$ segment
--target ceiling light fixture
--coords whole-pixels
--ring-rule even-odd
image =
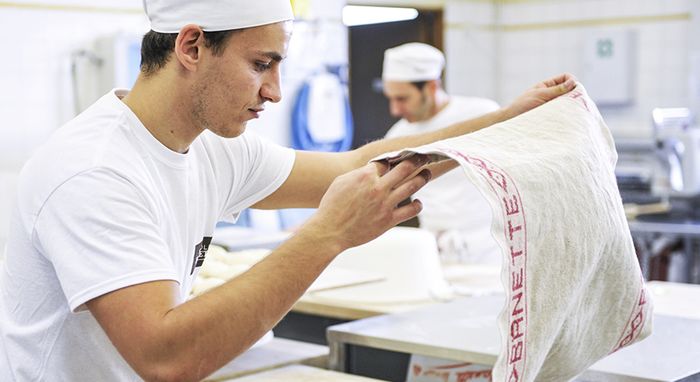
[[[417,9],[413,8],[389,7],[365,6],[360,6],[348,5],[343,7],[343,14],[342,16],[344,25],[349,26],[353,26],[391,22],[411,20],[417,18],[419,13]]]

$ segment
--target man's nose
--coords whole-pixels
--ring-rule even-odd
[[[402,117],[403,113],[403,111],[401,107],[395,102],[390,102],[390,114],[394,117]]]
[[[261,97],[267,101],[274,103],[279,102],[282,98],[280,81],[280,77],[279,73],[275,73],[269,80],[264,82],[261,87],[260,92]]]

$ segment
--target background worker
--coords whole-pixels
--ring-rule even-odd
[[[23,168],[4,266],[0,273],[0,381],[50,380],[71,381],[201,380],[235,358],[277,324],[321,272],[343,250],[366,242],[414,215],[421,209],[419,201],[397,208],[397,204],[420,188],[430,177],[419,158],[399,164],[390,170],[386,164],[366,162],[381,153],[468,133],[518,115],[574,88],[574,79],[562,74],[527,91],[509,107],[437,132],[376,142],[347,153],[298,152],[269,143],[245,131],[247,121],[258,117],[268,103],[280,101],[280,69],[292,31],[292,12],[289,0],[254,2],[243,0],[145,0],[144,4],[152,29],[143,39],[141,72],[132,90],[113,90],[55,133]],[[258,208],[318,207],[318,211],[288,240],[245,273],[197,297],[188,300],[192,283],[204,260],[217,221],[234,221],[239,211],[252,206]],[[446,169],[433,167],[436,176]]]
[[[485,98],[450,95],[442,88],[441,77],[446,59],[441,51],[427,44],[414,42],[387,49],[384,55],[382,78],[384,95],[388,98],[391,116],[402,118],[387,131],[386,139],[434,131],[466,119],[475,118],[500,109],[495,101]],[[421,189],[414,196],[422,202],[423,208],[419,216],[420,227],[432,231],[436,236],[442,259],[446,262],[486,263],[499,264],[500,258],[497,247],[490,233],[491,211],[486,201],[461,171],[450,171]]]

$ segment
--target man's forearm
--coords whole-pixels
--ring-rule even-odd
[[[359,166],[372,158],[384,153],[410,147],[414,147],[457,136],[467,134],[509,119],[535,108],[573,89],[576,83],[576,78],[569,74],[562,74],[539,83],[527,90],[506,107],[480,117],[455,124],[443,129],[422,134],[392,139],[381,140],[366,145],[355,151],[356,166]]]
[[[413,135],[394,138],[378,140],[365,145],[355,150],[356,166],[362,165],[376,156],[389,152],[399,150],[410,147],[415,147],[450,138],[470,133],[479,130],[508,119],[508,116],[503,108],[498,110],[473,119],[463,121],[438,130]]]
[[[149,282],[121,289],[88,302],[88,306],[121,354],[135,371],[146,381],[197,381],[204,378],[243,352],[275,325],[327,265],[343,248],[337,240],[318,228],[311,227],[300,232],[247,272],[210,291],[179,305],[175,302],[180,292],[177,283],[169,280]]]
[[[198,366],[200,373],[196,378],[202,378],[216,370],[248,348],[266,332],[273,328],[337,254],[341,251],[332,241],[319,236],[321,232],[309,232],[304,229],[247,272],[221,286],[184,304],[172,311],[171,323],[190,322],[186,327],[178,328],[177,323],[173,328],[173,334],[189,330],[189,338],[180,338],[183,354],[199,354]]]
[[[508,117],[503,108],[476,118],[451,125],[439,130],[408,136],[378,140],[367,144],[355,150],[338,153],[297,151],[294,168],[286,181],[277,191],[252,207],[263,209],[298,208],[316,208],[318,204],[332,181],[338,176],[363,166],[373,158],[385,153],[423,145],[437,141],[470,133],[487,127],[504,120]],[[429,169],[435,177],[453,168],[455,164],[444,163],[437,165],[430,165]]]

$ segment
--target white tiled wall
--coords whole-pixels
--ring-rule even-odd
[[[494,99],[497,95],[497,67],[494,63],[498,62],[496,35],[490,28],[495,22],[496,18],[495,9],[490,2],[477,2],[447,1],[444,10],[444,41],[446,57],[445,86],[447,90],[456,94],[481,96]]]
[[[690,8],[693,19],[689,28],[688,36],[690,52],[689,63],[690,79],[688,87],[691,105],[696,115],[700,115],[700,38],[696,37],[700,35],[700,1],[690,1]]]
[[[651,135],[650,112],[653,107],[691,107],[689,78],[691,70],[689,48],[692,44],[691,30],[700,30],[694,23],[700,23],[700,7],[692,0],[534,0],[504,1],[446,0],[446,52],[448,56],[447,85],[449,91],[462,94],[482,95],[494,98],[502,104],[506,104],[532,84],[551,75],[566,71],[582,77],[584,70],[582,63],[582,47],[587,35],[600,28],[616,28],[635,31],[637,37],[636,56],[632,63],[633,103],[626,106],[600,108],[615,137],[646,139]],[[495,47],[483,50],[475,41],[495,40]],[[492,7],[494,16],[491,20],[483,7]],[[449,22],[458,18],[469,19],[471,23]],[[658,16],[672,16],[672,20],[660,20]]]
[[[12,203],[16,191],[17,179],[17,173],[14,171],[0,171],[0,211],[2,211],[2,217],[0,220],[0,262],[4,255],[4,247],[7,240],[8,224],[9,226],[8,217],[9,211],[11,211]]]
[[[53,130],[72,117],[72,94],[69,78],[69,56],[72,51],[83,46],[99,35],[122,31],[142,33],[146,27],[146,19],[141,13],[141,0],[111,0],[96,2],[84,1],[20,1],[0,3],[0,34],[11,39],[4,59],[0,61],[0,81],[2,88],[0,95],[0,114],[2,121],[0,128],[0,257],[7,238],[8,215],[13,203],[18,171],[37,146],[44,142]]]

